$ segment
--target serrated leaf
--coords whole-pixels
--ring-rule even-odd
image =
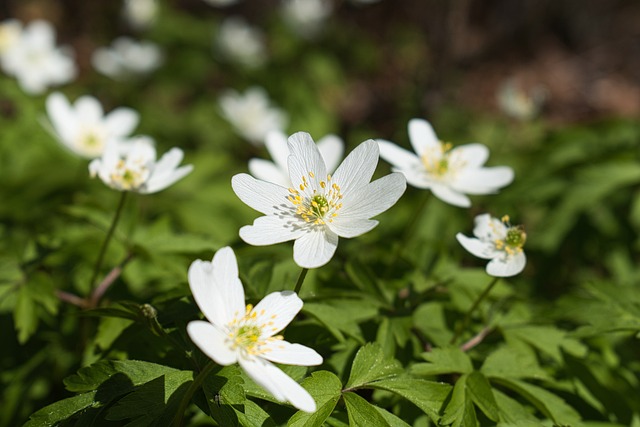
[[[478,408],[491,420],[497,422],[499,418],[499,412],[497,404],[494,397],[492,388],[487,378],[478,371],[474,371],[468,375],[466,381],[467,389],[467,393]]]
[[[454,373],[458,373],[463,374],[473,372],[473,367],[471,361],[468,355],[457,347],[451,346],[442,348],[434,348],[432,351],[421,354],[423,358],[432,363],[421,363],[412,366],[411,373],[415,375],[426,376]]]
[[[466,382],[468,375],[464,374],[456,381],[449,401],[445,408],[444,413],[439,423],[442,425],[451,425],[454,427],[478,426],[478,422],[470,395],[467,392],[467,386]]]
[[[353,363],[349,379],[345,388],[350,389],[361,387],[371,382],[388,377],[396,375],[402,372],[402,367],[398,361],[392,358],[386,357],[379,344],[369,343],[360,349],[356,355]]]
[[[530,412],[533,412],[519,402],[497,389],[494,389],[494,394],[500,413],[500,419],[506,423],[516,423],[521,421],[534,422],[540,424],[539,420]]]
[[[380,390],[384,390],[395,393],[408,400],[418,407],[430,417],[434,422],[438,422],[441,409],[451,390],[451,386],[447,384],[418,379],[407,377],[396,377],[394,378],[384,379],[367,384],[367,388],[372,388]]]
[[[579,423],[581,418],[579,414],[561,398],[554,394],[540,387],[516,379],[496,378],[494,381],[518,393],[532,404],[547,417],[551,419],[554,423],[562,425],[575,425]]]
[[[480,370],[486,376],[492,378],[496,377],[507,378],[529,378],[544,379],[548,378],[548,374],[539,366],[537,359],[532,349],[524,343],[513,342],[508,345],[503,345],[487,356]]]
[[[95,392],[89,392],[58,401],[43,408],[31,415],[23,427],[48,427],[57,426],[60,422],[69,418],[75,414],[92,406],[95,402]]]
[[[356,426],[364,426],[391,427],[384,418],[376,409],[376,408],[359,395],[351,392],[346,392],[343,396],[347,410],[349,421],[349,425]]]
[[[317,371],[303,381],[302,386],[309,392],[316,402],[317,408],[316,412],[310,413],[299,411],[288,421],[287,426],[292,427],[320,427],[331,414],[341,396],[342,383],[333,373],[326,371]]]
[[[562,362],[562,355],[561,350],[563,349],[576,356],[582,356],[586,354],[587,348],[577,340],[568,338],[566,332],[552,326],[523,326],[515,328],[505,328],[504,331],[505,338],[508,342],[513,339],[518,339],[528,343],[540,351],[548,355],[558,362]]]

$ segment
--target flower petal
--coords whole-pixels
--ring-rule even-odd
[[[513,255],[504,257],[495,258],[486,265],[486,272],[490,275],[496,277],[510,277],[518,274],[523,271],[526,264],[526,257],[523,251]]]
[[[297,186],[302,185],[303,177],[309,184],[310,191],[320,189],[319,182],[325,180],[327,175],[326,166],[324,161],[317,146],[309,134],[305,132],[297,132],[289,137],[288,144],[290,155],[288,159],[288,167],[290,179],[293,185],[296,190],[302,190]]]
[[[450,204],[455,206],[467,208],[471,206],[471,202],[469,198],[463,194],[445,185],[435,183],[431,185],[431,190],[434,195],[443,201]]]
[[[289,213],[293,206],[287,199],[289,192],[287,188],[271,183],[258,180],[247,174],[242,173],[232,177],[232,187],[237,196],[246,204],[250,207],[266,215]]]
[[[327,171],[329,174],[333,173],[340,163],[344,154],[344,143],[342,139],[335,135],[329,134],[320,139],[317,143],[318,148],[325,163]]]
[[[177,165],[182,161],[183,153],[181,149],[177,148],[172,148],[169,152],[165,153],[155,165],[153,172],[143,188],[139,192],[143,194],[151,194],[163,190],[181,179],[193,170],[193,165],[186,165],[176,169]]]
[[[263,359],[259,358],[242,358],[238,360],[240,365],[251,379],[270,393],[278,400],[283,401],[288,401],[295,407],[300,410],[311,413],[316,411],[316,403],[309,393],[299,384],[274,365]]]
[[[268,133],[265,139],[265,145],[276,166],[284,172],[288,171],[288,158],[290,154],[286,134],[279,130],[275,130]],[[286,182],[289,183],[289,178],[287,173]],[[289,184],[285,184],[285,186],[289,186]]]
[[[303,345],[290,343],[282,340],[275,340],[269,342],[267,345],[261,348],[267,349],[266,353],[261,356],[266,359],[276,363],[300,366],[314,366],[322,364],[323,360],[322,356],[312,349]]]
[[[416,154],[420,156],[429,148],[437,147],[440,143],[440,142],[432,126],[428,121],[421,119],[411,119],[408,124],[408,131],[411,144]]]
[[[492,259],[500,255],[500,253],[496,251],[494,245],[489,242],[485,242],[475,238],[470,238],[466,236],[461,233],[457,233],[456,238],[463,247],[469,252],[475,256],[480,258],[487,259]]]
[[[499,219],[491,217],[489,214],[482,214],[475,217],[474,222],[475,226],[473,232],[474,235],[481,240],[486,241],[504,240],[506,238],[507,228]]]
[[[336,250],[338,243],[338,235],[326,227],[316,227],[311,229],[295,241],[294,246],[294,261],[300,266],[306,268],[317,268],[329,262]]]
[[[104,123],[110,134],[110,135],[118,137],[125,137],[131,134],[138,125],[140,118],[139,113],[130,108],[120,107],[110,112],[104,119]]]
[[[217,363],[224,366],[237,362],[237,353],[230,348],[225,342],[226,338],[225,334],[213,325],[207,322],[198,320],[190,322],[187,326],[187,331],[190,338],[206,355]]]
[[[451,184],[454,189],[469,194],[488,194],[493,193],[512,182],[514,178],[514,171],[509,167],[504,166],[497,167],[474,169],[463,169],[457,174],[453,183]]]
[[[304,235],[308,226],[306,223],[293,217],[283,217],[271,215],[273,216],[264,216],[256,218],[251,226],[245,226],[240,229],[239,234],[242,239],[247,243],[257,246],[271,245],[297,239]]]
[[[454,158],[464,163],[466,168],[473,168],[473,169],[481,167],[487,160],[489,156],[489,150],[485,145],[476,143],[475,143],[458,146],[452,149],[450,153],[451,158]]]
[[[58,137],[62,143],[69,147],[77,126],[76,118],[66,97],[62,94],[58,92],[54,92],[46,98],[46,108],[48,116],[55,131]]]
[[[327,224],[330,229],[340,237],[351,238],[364,234],[377,226],[379,222],[375,220],[365,219],[346,219],[348,220],[334,221],[331,223]]]
[[[276,334],[286,327],[293,319],[303,306],[302,300],[292,291],[283,291],[281,292],[274,292],[266,296],[254,307],[253,312],[257,313],[256,323],[261,324],[265,324],[261,338],[267,338]]]
[[[367,140],[356,147],[345,159],[337,169],[333,177],[333,181],[340,186],[342,194],[346,196],[353,192],[358,192],[360,188],[369,183],[376,168],[379,156],[379,151],[378,144],[372,140]]]
[[[89,96],[82,96],[76,100],[75,104],[75,108],[77,116],[81,123],[97,123],[101,121],[103,117],[103,110],[101,105],[95,97]]]
[[[397,168],[411,170],[409,169],[420,168],[422,164],[419,157],[413,153],[405,149],[400,147],[393,143],[385,140],[375,140],[378,144],[380,153],[380,157]]]
[[[188,271],[189,284],[196,303],[208,320],[218,327],[223,327],[233,320],[237,313],[243,314],[245,310],[243,286],[238,277],[236,257],[231,248],[225,247],[216,252],[212,262],[197,260],[192,263]]]
[[[289,180],[288,173],[284,174],[285,170],[280,169],[275,163],[267,160],[256,158],[249,159],[248,167],[250,174],[256,178],[265,181],[277,184],[284,187],[290,187],[291,185]]]
[[[397,202],[406,189],[406,179],[404,175],[400,173],[392,173],[368,184],[358,192],[353,192],[345,195],[342,201],[343,206],[334,222],[340,222],[344,219],[367,219],[375,216],[387,210]]]

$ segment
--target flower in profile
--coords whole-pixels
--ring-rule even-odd
[[[256,68],[263,64],[267,58],[264,37],[261,31],[249,25],[244,19],[237,17],[228,17],[220,25],[215,43],[217,48],[223,57],[229,61],[250,68]]]
[[[97,71],[115,80],[124,80],[128,78],[144,75],[150,73],[158,68],[163,63],[163,54],[159,47],[154,43],[147,41],[138,42],[128,37],[118,37],[112,43],[110,47],[104,47],[96,49],[91,58],[92,64]]]
[[[430,189],[435,196],[452,205],[462,207],[470,207],[471,203],[466,194],[476,195],[496,193],[500,189],[513,181],[514,173],[510,167],[482,167],[490,155],[487,147],[478,143],[468,144],[456,147],[438,140],[432,127],[427,121],[420,119],[411,119],[408,126],[410,141],[415,154],[388,141],[378,140],[381,157],[393,165],[392,171],[404,173],[407,182],[417,188]]]
[[[289,155],[289,150],[286,135],[279,131],[272,131],[267,136],[265,142],[266,147],[274,162],[256,158],[250,159],[248,166],[250,172],[254,177],[264,181],[271,182],[286,187],[291,187],[287,163]],[[333,173],[342,159],[344,151],[344,142],[337,135],[329,134],[318,140],[317,145],[321,155],[326,165],[328,173]]]
[[[470,238],[459,232],[456,236],[457,240],[467,251],[480,258],[492,260],[486,265],[486,270],[489,275],[496,277],[509,277],[520,273],[526,265],[526,258],[523,249],[527,236],[522,226],[512,226],[509,222],[509,216],[504,216],[501,220],[492,217],[488,214],[482,214],[475,217],[475,226],[473,232],[476,238]]]
[[[255,220],[252,225],[242,227],[239,234],[244,241],[253,245],[267,245],[294,240],[294,261],[300,266],[306,268],[317,268],[329,262],[337,247],[339,237],[352,238],[368,232],[377,225],[378,221],[369,219],[392,207],[406,189],[406,182],[403,174],[393,173],[370,183],[378,161],[378,147],[374,140],[364,141],[350,153],[337,169],[333,176],[327,173],[327,168],[318,148],[308,133],[299,132],[289,137],[288,171],[292,186],[288,188],[256,179],[247,174],[237,174],[232,179],[232,187],[240,199],[250,207],[264,214]]]
[[[548,92],[543,86],[539,85],[533,87],[528,91],[517,85],[516,81],[512,79],[507,79],[499,88],[496,96],[498,105],[503,112],[508,116],[518,120],[524,121],[531,120],[538,116],[548,96]]]
[[[303,306],[302,300],[292,291],[275,292],[268,295],[254,307],[250,304],[246,305],[243,286],[238,276],[237,263],[233,249],[226,247],[217,251],[211,262],[199,260],[193,261],[188,272],[189,284],[195,300],[207,320],[191,321],[187,326],[187,331],[192,341],[209,357],[223,367],[237,362],[246,374],[280,401],[287,401],[302,411],[315,412],[317,404],[306,390],[271,362],[302,366],[320,365],[324,359],[314,350],[303,345],[289,343],[280,335],[276,335],[290,323]]]
[[[268,96],[262,87],[251,87],[243,94],[230,90],[223,94],[219,99],[219,104],[224,118],[230,122],[235,129],[237,133],[255,145],[261,145],[265,140],[268,133],[275,130],[282,131],[286,125],[287,117],[283,111],[277,108],[272,106]]]
[[[0,22],[0,60],[2,55],[7,51],[20,40],[21,33],[23,28],[21,22],[15,19],[8,19]]]
[[[316,37],[321,31],[327,18],[330,16],[332,9],[331,3],[324,0],[283,0],[282,7],[282,12],[286,23],[291,27],[294,32],[303,37],[308,38]]]
[[[6,73],[15,77],[23,90],[31,94],[39,94],[43,92],[50,86],[62,84],[71,81],[76,75],[76,69],[71,50],[67,48],[58,48],[55,44],[55,32],[52,26],[47,21],[37,20],[25,26],[20,32],[14,23],[8,30],[9,41],[1,57],[2,67]],[[19,34],[18,39],[12,38]]]
[[[173,148],[156,161],[156,152],[153,141],[149,136],[139,136],[128,142],[124,143],[115,141],[108,142],[101,157],[93,160],[88,167],[92,177],[98,176],[107,186],[120,191],[129,191],[144,194],[150,194],[158,192],[168,187],[182,178],[192,171],[193,165],[178,166],[183,158],[183,151],[178,148]]]
[[[46,108],[49,120],[46,126],[61,144],[79,156],[91,159],[101,156],[108,141],[113,140],[123,141],[133,132],[139,121],[139,116],[137,112],[129,108],[122,107],[115,109],[107,114],[104,114],[102,106],[96,98],[89,96],[82,96],[72,105],[62,93],[54,92],[47,97]]]
[[[145,30],[153,23],[158,13],[158,5],[157,0],[124,0],[123,9],[122,13],[124,18],[129,24],[132,27],[137,30]]]

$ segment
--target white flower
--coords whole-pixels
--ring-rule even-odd
[[[188,272],[189,283],[194,299],[208,321],[192,321],[187,326],[187,331],[192,341],[209,357],[219,364],[226,366],[237,362],[252,379],[280,401],[288,401],[298,409],[308,412],[315,412],[316,404],[308,391],[270,362],[303,366],[319,365],[324,360],[317,352],[305,346],[284,341],[282,335],[275,335],[288,325],[303,306],[302,300],[293,291],[275,292],[268,295],[254,307],[250,304],[246,306],[243,286],[238,276],[238,269],[234,251],[226,246],[214,255],[212,262],[197,260],[192,263]]]
[[[292,185],[289,177],[288,166],[289,149],[287,142],[287,136],[283,133],[279,131],[271,131],[266,138],[265,145],[274,162],[256,158],[250,159],[248,166],[250,172],[255,178],[287,187]],[[344,152],[344,143],[338,136],[330,134],[320,139],[317,144],[319,150],[327,168],[327,173],[333,173],[341,160]]]
[[[313,38],[322,30],[325,20],[330,16],[332,9],[331,3],[325,0],[283,0],[282,7],[282,12],[285,20],[290,27],[298,34],[303,37],[309,38]]]
[[[482,214],[475,217],[475,226],[473,232],[476,238],[469,238],[459,232],[455,237],[464,248],[477,257],[492,260],[486,265],[486,270],[489,275],[497,277],[507,277],[516,275],[524,269],[526,262],[526,258],[523,249],[526,239],[526,234],[521,226],[510,226],[509,221],[509,216],[504,216],[501,221],[486,214]]]
[[[428,121],[420,119],[411,119],[408,126],[410,142],[416,154],[402,148],[388,141],[378,140],[381,157],[393,165],[392,171],[404,173],[407,182],[417,188],[430,189],[436,197],[450,204],[461,207],[471,207],[470,199],[464,194],[478,195],[495,193],[500,189],[513,181],[514,173],[510,167],[482,167],[490,155],[487,146],[476,143],[464,145],[453,148],[451,144],[440,142]]]
[[[30,23],[20,32],[17,40],[10,41],[8,46],[2,55],[2,67],[6,73],[17,78],[19,84],[24,91],[31,94],[39,94],[45,91],[49,86],[62,84],[71,81],[76,75],[76,67],[72,58],[72,52],[67,48],[56,48],[55,43],[55,33],[53,27],[46,21],[37,20]],[[14,35],[16,30],[14,26],[12,31]]]
[[[21,33],[23,28],[21,22],[15,19],[8,19],[0,23],[0,57],[20,40]]]
[[[262,88],[256,87],[250,87],[243,95],[235,91],[228,91],[219,98],[219,102],[224,118],[230,122],[238,133],[254,145],[260,145],[265,141],[267,134],[271,131],[277,130],[282,131],[286,125],[287,117],[285,113],[279,109],[272,106],[267,94]]]
[[[499,108],[507,115],[515,119],[524,121],[533,119],[539,114],[548,95],[547,91],[542,85],[535,86],[528,92],[516,84],[515,80],[509,79],[502,84],[499,89],[497,95],[497,100]]]
[[[246,242],[253,245],[267,245],[294,240],[294,261],[303,268],[315,268],[326,264],[332,257],[337,247],[339,237],[352,238],[368,232],[379,223],[371,218],[389,209],[399,199],[406,187],[406,181],[401,174],[393,173],[370,183],[378,161],[378,146],[373,140],[365,141],[352,151],[337,169],[333,176],[327,174],[327,168],[318,148],[308,133],[299,132],[289,137],[289,149],[288,168],[292,187],[288,188],[256,179],[247,174],[237,174],[232,179],[232,187],[240,199],[249,206],[266,215],[256,219],[251,226],[245,226],[240,229],[240,237]]]
[[[178,148],[173,148],[165,154],[160,160],[156,162],[156,152],[152,139],[145,136],[138,136],[130,142],[120,143],[112,141],[107,144],[101,158],[94,159],[89,166],[90,173],[92,177],[98,176],[107,186],[120,191],[130,191],[145,194],[156,193],[168,187],[185,176],[192,171],[193,165],[188,165],[177,168],[183,157],[183,151]]]
[[[264,37],[262,32],[248,24],[244,19],[237,17],[231,17],[225,19],[220,25],[217,36],[216,45],[221,54],[228,60],[250,68],[255,68],[263,64],[267,58]]]
[[[153,71],[159,67],[163,60],[163,54],[159,47],[155,44],[148,41],[138,42],[128,37],[118,37],[112,42],[111,47],[104,47],[96,49],[93,54],[91,60],[92,64],[97,71],[115,80],[125,79],[131,76],[137,76],[147,74]]]
[[[147,28],[152,24],[156,17],[158,12],[158,7],[157,0],[125,0],[123,6],[123,15],[126,21],[134,28],[138,30],[143,30]]]
[[[101,105],[96,98],[89,96],[81,96],[72,106],[63,94],[56,92],[49,95],[46,101],[46,108],[50,123],[46,123],[47,127],[64,146],[73,152],[83,157],[92,159],[101,156],[108,141],[113,140],[125,140],[135,128],[140,120],[137,112],[129,108],[120,107],[105,115]]]

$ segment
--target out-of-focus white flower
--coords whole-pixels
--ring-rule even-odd
[[[475,226],[473,232],[476,238],[470,238],[460,233],[455,236],[461,245],[472,254],[480,258],[492,260],[486,265],[486,270],[489,275],[496,277],[509,277],[520,273],[526,265],[526,257],[523,251],[523,247],[526,241],[526,234],[521,226],[510,226],[509,217],[505,215],[501,220],[492,217],[488,214],[482,214],[475,217]]]
[[[528,92],[518,85],[513,79],[509,79],[498,88],[497,99],[498,105],[503,112],[508,116],[518,120],[525,121],[535,118],[540,112],[548,96],[548,92],[544,87],[539,85],[534,87]]]
[[[168,187],[185,176],[192,171],[193,165],[178,166],[183,158],[183,151],[178,148],[173,148],[156,161],[156,152],[153,140],[146,136],[137,136],[132,141],[125,143],[113,141],[108,142],[101,157],[93,160],[88,167],[92,177],[98,176],[107,186],[120,191],[130,191],[145,194],[156,193]]]
[[[393,165],[392,171],[404,173],[409,184],[421,189],[430,189],[436,197],[452,205],[462,207],[471,207],[471,201],[465,194],[479,195],[495,193],[500,189],[513,181],[514,173],[510,167],[482,167],[490,155],[487,147],[478,143],[462,145],[454,148],[451,144],[440,141],[429,123],[421,119],[411,119],[408,126],[410,142],[416,154],[402,148],[388,141],[378,140],[381,157]]]
[[[157,0],[124,0],[122,15],[128,23],[136,30],[145,30],[152,24],[156,17],[158,12],[158,7]]]
[[[248,24],[244,19],[237,17],[229,17],[222,22],[218,30],[216,41],[216,45],[221,54],[229,61],[250,68],[258,67],[264,63],[267,57],[264,39],[262,32]]]
[[[60,143],[79,156],[91,159],[101,156],[108,141],[124,141],[133,132],[139,121],[139,114],[132,109],[124,107],[117,108],[105,115],[101,105],[96,98],[89,96],[82,96],[72,105],[62,93],[54,92],[47,97],[46,108],[49,121],[46,125]]]
[[[203,0],[207,3],[213,6],[218,7],[225,7],[233,5],[239,2],[239,0]]]
[[[291,187],[287,162],[290,154],[287,141],[287,136],[283,132],[277,131],[271,131],[266,138],[265,145],[273,161],[255,158],[250,159],[248,166],[250,172],[254,177],[264,181],[271,182],[286,187]],[[329,134],[318,140],[317,145],[321,155],[326,165],[328,174],[333,173],[342,159],[344,152],[344,143],[341,138],[333,134]]]
[[[219,102],[224,118],[232,124],[238,134],[245,138],[254,145],[258,145],[263,144],[268,133],[275,130],[282,131],[286,125],[288,120],[286,114],[278,108],[272,106],[266,92],[261,87],[251,87],[242,94],[231,90],[226,92],[219,98]]]
[[[323,359],[314,349],[298,344],[292,344],[284,340],[281,335],[275,335],[290,323],[303,306],[302,300],[292,291],[275,292],[268,295],[254,307],[250,304],[246,306],[243,286],[239,278],[236,258],[232,248],[226,247],[217,251],[211,262],[199,260],[193,261],[188,272],[188,280],[194,299],[208,321],[191,321],[187,326],[187,332],[194,343],[209,357],[224,367],[237,362],[250,377],[280,401],[288,401],[301,411],[316,412],[316,403],[308,392],[271,362],[291,365],[310,366],[322,364]]]
[[[118,80],[125,79],[132,76],[137,76],[147,74],[153,71],[159,67],[163,60],[163,54],[159,47],[154,43],[147,41],[139,42],[127,37],[119,37],[112,42],[111,47],[104,47],[96,49],[91,58],[92,64],[97,71],[113,79]]]
[[[8,19],[0,23],[0,58],[8,50],[19,41],[22,31],[23,27],[21,22],[15,19]]]
[[[288,167],[290,179],[293,185],[289,188],[256,179],[247,174],[237,174],[232,179],[232,187],[238,197],[250,207],[264,214],[255,220],[252,225],[241,227],[239,235],[247,243],[258,246],[269,245],[294,240],[294,261],[303,268],[317,268],[329,262],[337,248],[339,237],[350,238],[364,234],[377,226],[378,221],[369,219],[392,207],[407,188],[403,174],[393,173],[370,183],[378,161],[378,147],[374,140],[364,141],[350,153],[337,169],[333,176],[328,174],[326,166],[317,146],[308,133],[299,132],[288,138],[289,150]]]
[[[15,77],[23,90],[31,94],[39,94],[43,92],[50,86],[62,84],[71,81],[76,75],[76,68],[70,48],[63,47],[58,49],[55,44],[55,31],[49,22],[38,20],[26,25],[20,32],[14,23],[8,29],[8,44],[1,57],[2,67],[6,73]],[[14,37],[18,34],[17,41]]]
[[[323,29],[325,21],[330,15],[332,11],[332,5],[330,1],[324,0],[283,0],[282,5],[282,12],[285,20],[290,27],[299,35],[306,38],[314,38]]]

